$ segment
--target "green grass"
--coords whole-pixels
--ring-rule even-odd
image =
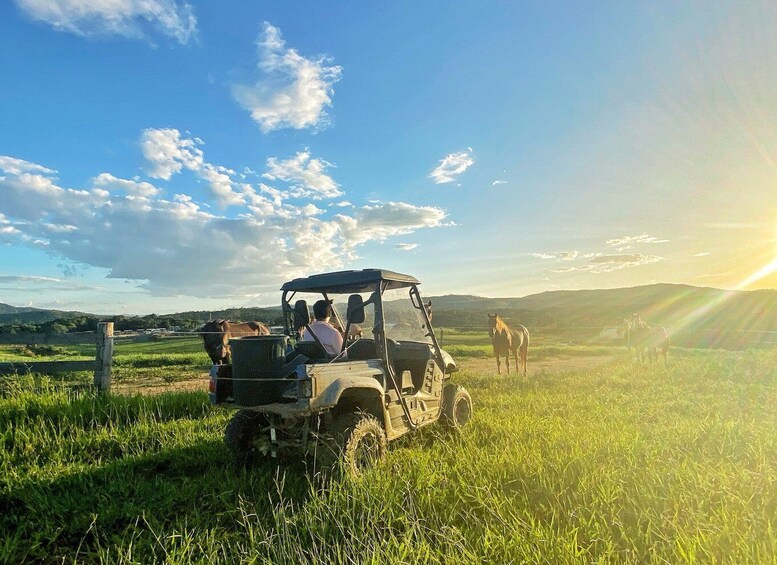
[[[100,396],[70,389],[48,379],[21,376],[3,380],[0,408],[0,562],[213,563],[521,563],[772,563],[777,557],[777,356],[774,352],[727,353],[708,351],[676,354],[668,368],[616,361],[589,371],[543,373],[526,378],[464,373],[455,379],[469,388],[475,403],[474,420],[461,436],[442,435],[435,427],[394,442],[387,461],[357,480],[341,479],[322,488],[310,485],[301,463],[262,464],[246,469],[232,464],[221,439],[230,412],[209,406],[205,393],[182,393],[153,396]]]

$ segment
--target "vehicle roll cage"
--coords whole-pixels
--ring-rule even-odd
[[[362,321],[364,305],[374,305],[374,321],[372,331],[376,347],[376,353],[385,366],[388,379],[400,399],[403,410],[412,428],[419,426],[412,418],[410,410],[398,384],[396,372],[389,356],[388,340],[385,333],[382,297],[386,290],[408,288],[412,305],[422,313],[427,337],[432,340],[434,358],[444,374],[446,366],[441,349],[432,328],[428,311],[424,306],[418,287],[419,281],[413,277],[391,271],[372,269],[366,269],[361,271],[344,271],[311,276],[290,281],[282,286],[282,309],[286,334],[298,338],[295,323],[295,307],[291,303],[298,292],[319,293],[326,300],[330,300],[330,295],[357,294],[371,293],[369,298],[361,303]],[[339,327],[349,329],[353,312],[350,307],[344,323],[336,309],[332,310]],[[342,352],[348,348],[348,339],[344,339]],[[313,338],[321,345],[314,333]]]

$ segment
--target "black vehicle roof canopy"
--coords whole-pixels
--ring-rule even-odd
[[[362,270],[351,270],[319,274],[297,279],[284,283],[280,290],[285,291],[347,293],[368,292],[374,290],[376,283],[385,282],[387,289],[395,289],[420,284],[418,280],[411,276],[382,269],[366,269]]]

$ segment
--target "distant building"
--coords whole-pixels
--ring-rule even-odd
[[[601,339],[614,340],[622,338],[619,334],[619,326],[606,326],[599,332],[601,333],[597,336]]]

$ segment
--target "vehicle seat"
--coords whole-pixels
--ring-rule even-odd
[[[295,348],[298,352],[313,360],[328,360],[333,358],[333,356],[329,355],[323,347],[318,343],[314,341],[298,341]]]
[[[347,353],[349,360],[361,360],[376,359],[377,357],[376,345],[373,339],[359,339],[351,344],[348,348]]]

